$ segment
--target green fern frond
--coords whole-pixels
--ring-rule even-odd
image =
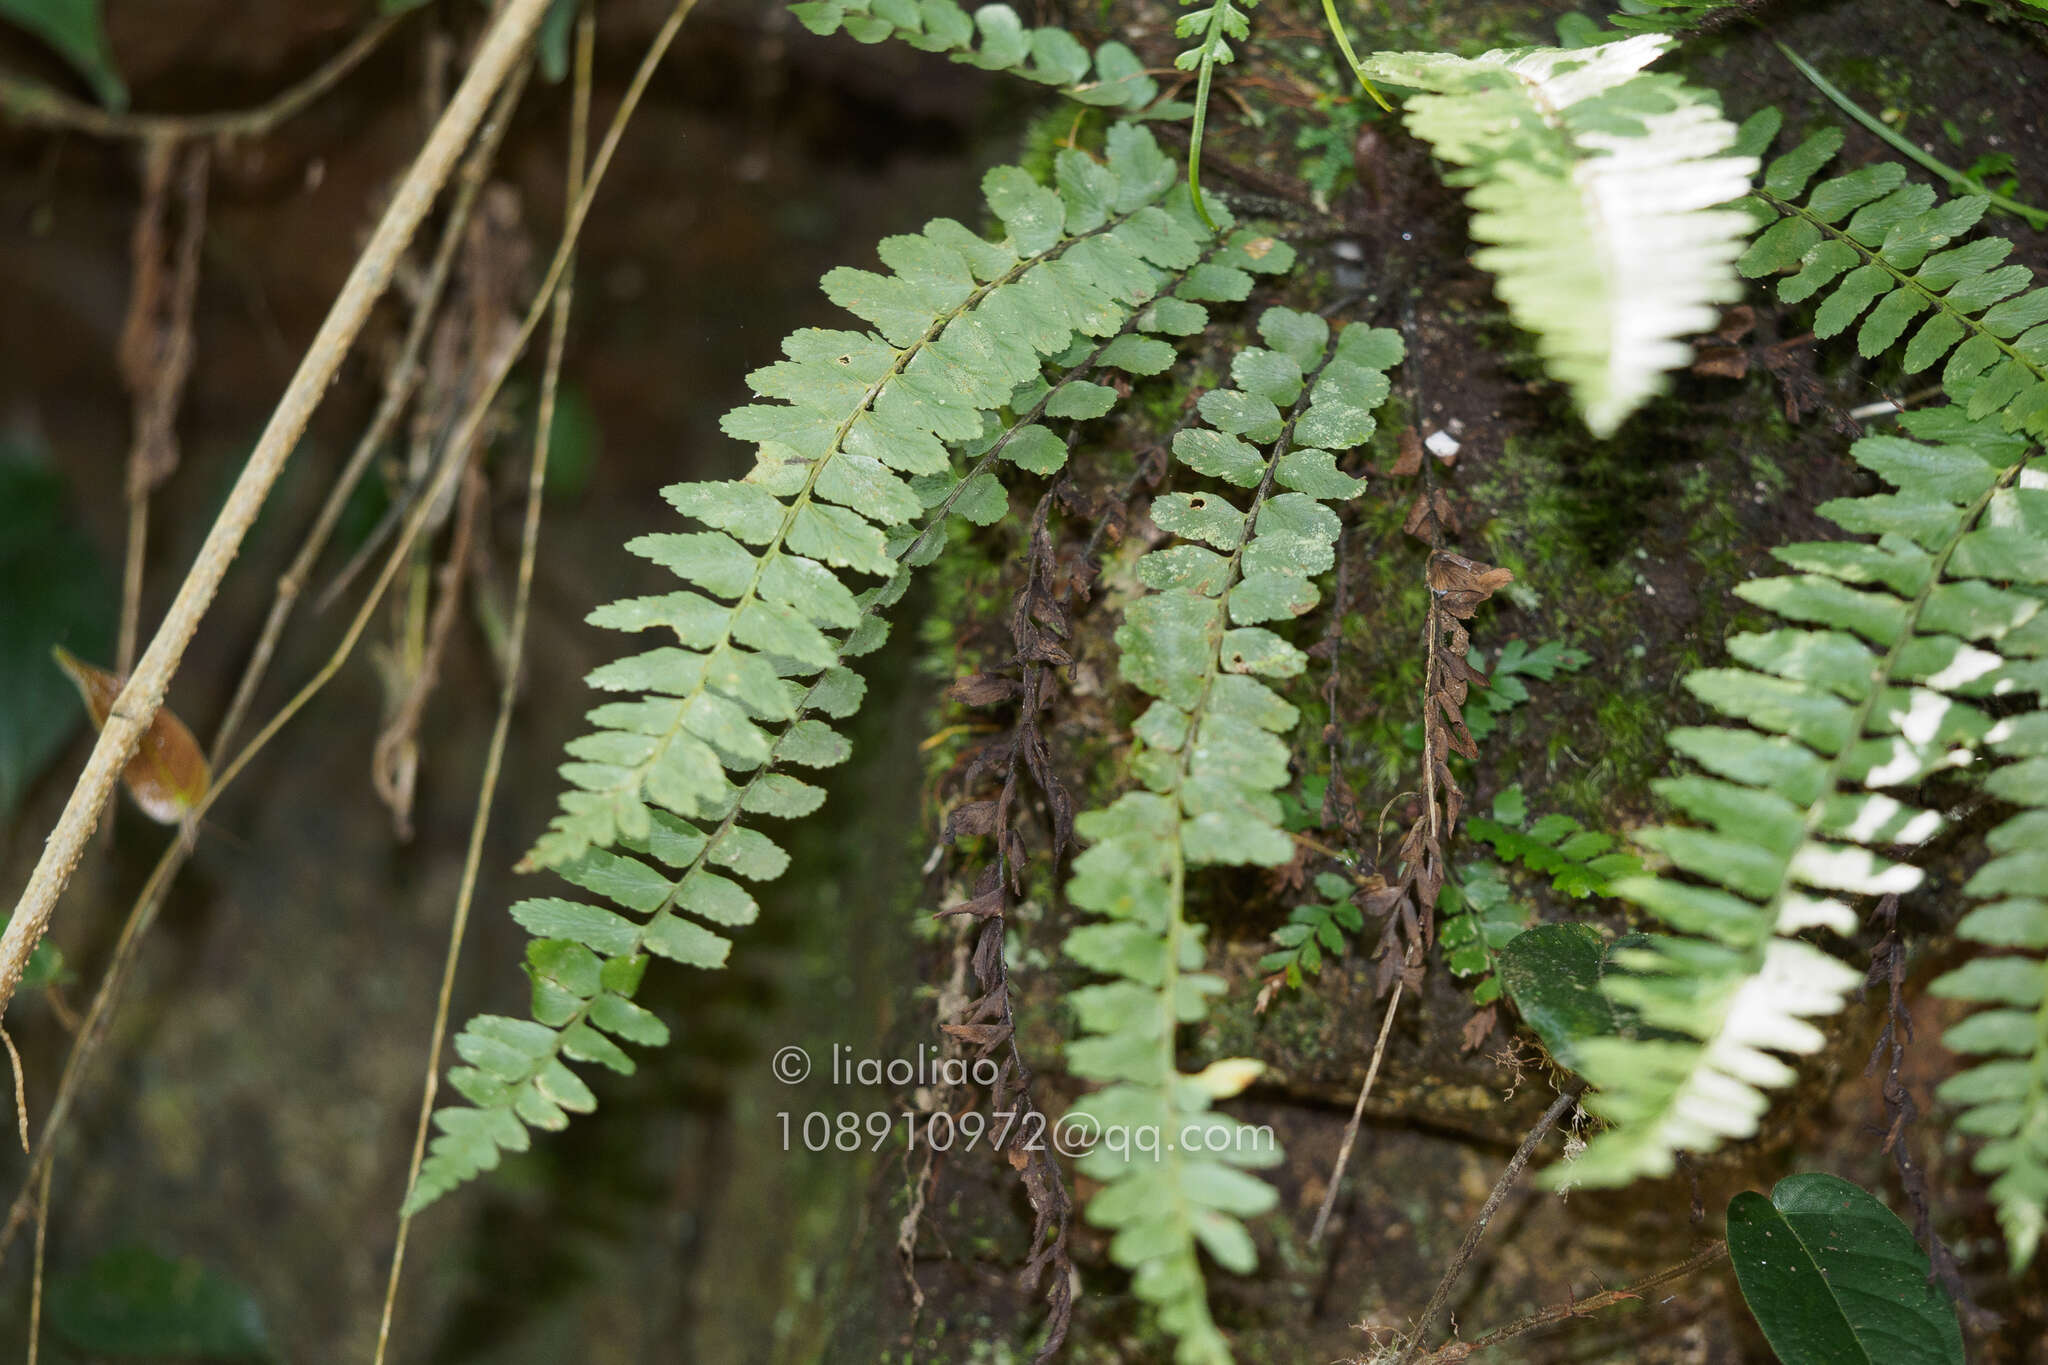
[[[1500,998],[1503,986],[1494,972],[1499,953],[1534,921],[1531,907],[1516,901],[1499,864],[1477,863],[1465,866],[1456,879],[1446,879],[1438,896],[1438,936],[1451,974],[1462,979],[1479,978],[1470,991],[1474,1005],[1485,1006]]]
[[[1553,812],[1526,826],[1526,802],[1518,784],[1503,791],[1493,802],[1491,818],[1475,816],[1466,820],[1467,833],[1491,845],[1501,859],[1515,863],[1546,878],[1555,892],[1576,899],[1609,895],[1612,882],[1643,871],[1641,858],[1617,846],[1614,836],[1586,829],[1578,820]]]
[[[2036,1256],[2048,1224],[2048,769],[2048,709],[1998,722],[1985,739],[1995,756],[2013,761],[1985,781],[1990,793],[2023,809],[1986,837],[1994,856],[1966,885],[1967,894],[1988,900],[1965,917],[1956,930],[1962,939],[2007,952],[1975,959],[1931,983],[1932,993],[1986,1006],[1944,1034],[1944,1045],[1961,1054],[1990,1057],[1942,1083],[1937,1097],[1964,1109],[1956,1124],[1961,1132],[1988,1139],[1974,1158],[1976,1170],[1996,1177],[1990,1191],[2006,1236],[2014,1274],[2024,1270]],[[2035,563],[2024,581],[2048,585],[2041,547],[2048,539],[2048,479],[2014,491],[2014,505],[2030,511]],[[2042,628],[2027,632],[2033,658],[2007,666],[2008,682],[2048,694]],[[2018,501],[2031,491],[2030,505]]]
[[[1702,825],[1658,828],[1642,838],[1684,874],[1624,879],[1613,888],[1680,934],[1618,958],[1633,973],[1607,981],[1608,994],[1668,1036],[1653,1040],[1594,1039],[1580,1049],[1585,1074],[1599,1089],[1587,1106],[1614,1125],[1554,1180],[1607,1185],[1671,1171],[1676,1151],[1708,1149],[1754,1132],[1769,1088],[1785,1086],[1794,1073],[1778,1055],[1814,1052],[1823,1041],[1812,1020],[1835,1012],[1861,975],[1795,935],[1817,928],[1853,933],[1859,919],[1836,893],[1875,895],[1911,890],[1922,874],[1876,850],[1922,842],[1944,824],[1941,816],[1884,795],[1939,770],[1968,767],[2000,746],[2023,746],[2036,731],[1993,719],[1968,699],[2039,691],[2048,639],[2048,492],[2024,441],[1950,407],[1904,416],[1911,438],[1871,435],[1851,448],[1855,459],[1897,491],[1824,504],[1820,511],[1844,529],[1876,540],[1791,545],[1775,554],[1798,574],[1745,582],[1737,594],[1802,626],[1731,637],[1730,650],[1745,667],[1700,669],[1685,680],[1693,694],[1745,727],[1674,730],[1671,742],[1705,771],[1658,782],[1659,793]]]
[[[512,915],[539,940],[529,951],[534,1019],[481,1016],[458,1035],[451,1084],[475,1106],[448,1108],[408,1206],[419,1208],[528,1143],[528,1125],[554,1129],[595,1101],[564,1059],[631,1068],[617,1041],[658,1044],[666,1030],[629,1001],[650,953],[704,968],[724,965],[730,929],[752,922],[759,909],[741,882],[776,878],[789,860],[757,820],[808,815],[824,794],[789,770],[838,765],[851,747],[829,723],[857,710],[865,687],[846,662],[880,647],[887,627],[876,613],[901,597],[911,569],[932,559],[936,537],[911,534],[920,515],[998,517],[1006,501],[987,466],[999,459],[1038,469],[1051,434],[1034,423],[1049,412],[1100,413],[1107,388],[1079,378],[1095,364],[1147,372],[1171,359],[1171,347],[1147,333],[1179,335],[1208,321],[1197,299],[1246,296],[1252,271],[1284,269],[1293,257],[1283,245],[1241,230],[1219,248],[1183,206],[1158,208],[1177,171],[1142,128],[1114,127],[1103,163],[1072,149],[1057,159],[1055,188],[1011,167],[990,172],[984,190],[1006,236],[990,242],[947,219],[880,244],[888,275],[841,268],[825,276],[826,293],[877,332],[802,330],[784,340],[786,359],[748,377],[763,402],[728,413],[724,430],[759,447],[755,469],[743,480],[674,485],[665,496],[704,530],[643,536],[627,546],[676,572],[688,588],[599,607],[592,623],[628,631],[667,629],[677,642],[596,669],[593,686],[642,694],[592,711],[595,732],[570,743],[562,811],[528,856],[606,904],[550,897],[520,901]],[[964,476],[954,468],[956,449],[979,463]],[[859,592],[845,580],[857,574],[883,580]],[[1041,373],[1048,359],[1065,367],[1052,384]]]
[[[793,14],[811,31],[825,37],[842,30],[861,43],[877,43],[893,38],[925,51],[947,53],[955,60],[987,70],[1002,71],[1057,88],[1080,103],[1136,112],[1154,103],[1159,87],[1127,45],[1113,41],[1103,43],[1092,53],[1066,30],[1056,27],[1026,28],[1014,8],[1001,4],[980,5],[971,16],[953,0],[813,0],[789,6]]]
[[[1321,899],[1295,906],[1286,924],[1273,931],[1275,950],[1262,956],[1258,965],[1260,972],[1279,975],[1289,987],[1300,988],[1306,975],[1319,974],[1324,954],[1337,955],[1344,951],[1348,937],[1363,928],[1363,915],[1353,898],[1354,887],[1345,877],[1332,873],[1318,874],[1313,885]]]
[[[1906,374],[1917,374],[1944,360],[1941,388],[1973,420],[1997,415],[2006,430],[2048,436],[2048,288],[2035,288],[2029,268],[2005,261],[2013,245],[2002,237],[1979,237],[1963,243],[1990,203],[1981,195],[1942,200],[1925,183],[1907,183],[1905,167],[1893,162],[1873,163],[1811,186],[1812,178],[1839,152],[1844,135],[1828,127],[1769,163],[1758,194],[1747,202],[1769,225],[1744,254],[1737,268],[1751,278],[1794,271],[1778,282],[1777,296],[1786,303],[1816,302],[1813,334],[1825,340],[1855,329],[1856,349],[1867,358],[1891,351],[1913,326],[1901,360]],[[1766,146],[1779,127],[1777,111],[1768,109],[1745,124],[1745,139]]]
[[[1234,52],[1228,40],[1246,41],[1250,32],[1247,12],[1258,0],[1242,0],[1243,8],[1229,0],[1211,0],[1210,6],[1181,16],[1174,27],[1177,38],[1198,38],[1196,45],[1176,55],[1176,69],[1197,72],[1197,88],[1194,100],[1187,167],[1190,198],[1201,221],[1215,226],[1200,189],[1201,153],[1215,67],[1234,61]],[[1179,0],[1184,5],[1200,4],[1202,0]]]
[[[1614,28],[1625,32],[1677,34],[1697,29],[1716,20],[1737,16],[1755,7],[1754,0],[1634,0],[1633,4],[1606,17]]]
[[[1197,406],[1207,425],[1182,431],[1173,443],[1179,465],[1251,494],[1244,507],[1221,493],[1174,491],[1154,499],[1151,518],[1179,542],[1143,556],[1136,569],[1146,591],[1129,604],[1116,636],[1123,678],[1155,699],[1136,723],[1132,767],[1142,786],[1076,822],[1088,849],[1075,860],[1069,899],[1104,918],[1068,934],[1066,955],[1113,980],[1072,994],[1082,1036],[1068,1048],[1074,1073],[1106,1085],[1077,1107],[1111,1132],[1152,1134],[1155,1150],[1103,1143],[1082,1159],[1081,1170],[1105,1185],[1086,1211],[1091,1221],[1116,1229],[1110,1255],[1134,1272],[1134,1291],[1158,1309],[1183,1365],[1228,1361],[1229,1349],[1208,1313],[1197,1246],[1234,1272],[1251,1270],[1256,1252],[1240,1219],[1272,1207],[1274,1191],[1242,1168],[1274,1164],[1280,1156],[1209,1105],[1249,1080],[1255,1063],[1219,1063],[1197,1077],[1182,1074],[1175,1061],[1178,1026],[1201,1019],[1222,981],[1205,973],[1201,927],[1185,917],[1188,872],[1202,865],[1278,865],[1293,856],[1276,791],[1288,780],[1288,749],[1279,736],[1295,725],[1295,710],[1259,679],[1299,674],[1306,656],[1269,627],[1309,611],[1319,599],[1313,579],[1332,568],[1339,521],[1324,501],[1354,497],[1363,483],[1338,471],[1334,455],[1368,440],[1402,344],[1392,332],[1353,326],[1332,338],[1319,317],[1273,307],[1259,321],[1265,348],[1247,348],[1232,363],[1237,388],[1204,393]]]
[[[1711,94],[1687,87],[1674,76],[1641,74],[1670,40],[1646,34],[1584,49],[1503,49],[1470,60],[1446,54],[1377,53],[1363,63],[1366,73],[1388,84],[1424,91],[1405,103],[1407,126],[1455,168],[1447,181],[1468,189],[1472,237],[1487,244],[1473,259],[1498,277],[1497,291],[1517,324],[1534,334],[1548,373],[1568,386],[1589,428],[1605,437],[1660,387],[1663,372],[1688,364],[1692,351],[1680,338],[1712,329],[1717,305],[1740,296],[1733,265],[1750,225],[1746,215],[1723,207],[1746,192],[1757,164],[1753,157],[1729,154],[1737,136]]]

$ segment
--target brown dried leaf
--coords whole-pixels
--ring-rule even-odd
[[[945,827],[945,838],[949,843],[964,837],[975,837],[989,834],[995,830],[999,812],[998,803],[992,799],[960,804],[949,814]]]
[[[1722,341],[1731,345],[1738,343],[1755,328],[1755,311],[1749,304],[1739,304],[1724,310],[1719,325],[1713,335]]]
[[[1005,909],[1005,899],[1003,889],[998,886],[961,903],[941,909],[934,914],[935,919],[957,915],[968,915],[983,920],[1002,915]]]
[[[1007,1040],[1013,1031],[1009,1024],[948,1024],[940,1025],[943,1032],[982,1049],[992,1048]]]
[[[1451,552],[1439,552],[1431,556],[1427,571],[1429,587],[1439,593],[1458,592],[1477,593],[1482,600],[1515,578],[1511,571],[1479,562]]]
[[[1433,545],[1438,538],[1432,527],[1432,512],[1436,526],[1445,531],[1455,531],[1459,529],[1454,510],[1448,497],[1441,489],[1432,489],[1426,494],[1419,494],[1406,517],[1403,526],[1405,532]]]
[[[987,673],[977,673],[957,680],[946,689],[946,697],[969,707],[986,707],[1004,702],[1018,695],[1020,685],[1014,680]]]
[[[163,824],[179,824],[204,797],[210,786],[210,772],[206,759],[190,731],[167,706],[160,706],[123,774],[124,785],[146,816]],[[56,661],[76,686],[97,729],[102,728],[127,678],[82,662],[59,645],[52,651]]]
[[[1749,368],[1748,352],[1740,347],[1709,344],[1698,347],[1690,369],[1693,374],[1705,377],[1739,380],[1747,375]]]
[[[1397,476],[1409,476],[1419,472],[1425,452],[1420,434],[1413,425],[1403,427],[1399,435],[1396,461],[1391,472]]]
[[[1461,1051],[1468,1053],[1476,1051],[1492,1033],[1496,1025],[1498,1016],[1498,1005],[1490,1004],[1473,1012],[1461,1029]]]

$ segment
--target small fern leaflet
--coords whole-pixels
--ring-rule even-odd
[[[1081,103],[1120,109],[1133,114],[1153,104],[1159,89],[1135,54],[1121,42],[1104,42],[1093,54],[1066,30],[1057,27],[1025,28],[1015,9],[1003,4],[982,5],[971,16],[952,0],[810,0],[790,6],[791,12],[812,32],[826,36],[842,30],[862,43],[878,43],[893,37],[921,50],[946,53],[956,60],[987,70],[1006,72],[1054,87]]]

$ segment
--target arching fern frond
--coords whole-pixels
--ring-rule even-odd
[[[1055,189],[1010,166],[990,172],[984,190],[1005,237],[989,242],[949,219],[880,244],[887,275],[841,268],[825,276],[826,293],[877,332],[802,330],[784,340],[785,359],[748,377],[763,402],[728,413],[724,430],[758,446],[757,465],[745,479],[674,485],[667,499],[705,529],[640,537],[627,547],[676,572],[685,589],[601,606],[591,621],[617,630],[669,630],[678,642],[605,665],[589,676],[596,688],[641,694],[592,711],[595,732],[571,743],[561,813],[527,857],[589,893],[589,899],[534,898],[511,913],[531,934],[532,1020],[483,1015],[458,1035],[451,1084],[472,1103],[438,1111],[439,1134],[408,1203],[416,1209],[528,1143],[527,1126],[558,1128],[596,1102],[567,1060],[632,1068],[618,1041],[660,1044],[666,1028],[630,1001],[650,953],[704,968],[724,965],[730,928],[752,922],[758,907],[741,882],[776,878],[789,860],[758,819],[808,815],[824,794],[789,770],[835,766],[851,748],[828,722],[852,715],[865,689],[845,663],[880,646],[886,629],[876,612],[902,595],[910,568],[931,558],[908,532],[925,511],[1000,514],[1004,499],[985,466],[1001,457],[1030,470],[1050,434],[1032,424],[1046,412],[1099,416],[1111,391],[1079,377],[1090,363],[1145,371],[1171,361],[1171,347],[1142,332],[1174,334],[1207,321],[1195,298],[1244,297],[1252,270],[1282,267],[1292,253],[1242,231],[1218,251],[1183,205],[1168,213],[1156,203],[1178,180],[1176,169],[1141,128],[1112,128],[1105,162],[1071,149],[1057,160]],[[982,461],[969,479],[955,469],[953,446]],[[1063,364],[1054,384],[1041,377],[1049,358]]]
[[[1127,45],[1114,41],[1102,43],[1093,54],[1066,30],[1056,27],[1026,28],[1013,8],[1002,4],[981,5],[971,16],[953,0],[809,0],[789,8],[810,31],[824,36],[842,30],[863,44],[895,38],[924,51],[948,53],[954,59],[986,70],[1002,71],[1054,87],[1079,102],[1135,113],[1154,103],[1159,87]]]
[[[1710,93],[1684,86],[1675,76],[1642,74],[1670,40],[1649,34],[1576,50],[1535,48],[1495,51],[1470,60],[1446,54],[1376,53],[1362,64],[1368,76],[1423,92],[1405,102],[1405,122],[1455,169],[1446,179],[1469,190],[1476,263],[1497,275],[1497,291],[1516,323],[1534,334],[1548,373],[1569,387],[1588,427],[1604,437],[1660,387],[1663,372],[1686,365],[1692,351],[1680,338],[1709,330],[1717,320],[1715,305],[1740,296],[1733,265],[1750,225],[1746,215],[1721,207],[1745,193],[1757,165],[1753,157],[1729,154],[1737,134]]]
[[[1968,699],[2036,691],[2048,634],[2041,584],[2048,584],[2048,497],[2025,442],[1949,407],[1903,417],[1912,437],[1868,436],[1851,449],[1855,459],[1898,491],[1823,504],[1821,512],[1846,530],[1877,540],[1788,545],[1776,556],[1799,574],[1745,582],[1737,594],[1803,626],[1732,636],[1728,647],[1744,667],[1698,670],[1685,685],[1740,727],[1677,729],[1671,742],[1705,771],[1658,782],[1659,793],[1701,825],[1652,829],[1642,839],[1675,865],[1671,874],[1618,881],[1613,891],[1642,905],[1679,935],[1617,957],[1632,973],[1607,979],[1606,990],[1664,1038],[1588,1040],[1580,1051],[1583,1071],[1598,1088],[1587,1106],[1614,1125],[1553,1180],[1608,1185],[1671,1171],[1675,1154],[1750,1135],[1766,1105],[1764,1090],[1789,1084],[1794,1073],[1778,1055],[1814,1052],[1823,1040],[1812,1020],[1835,1012],[1861,975],[1796,935],[1815,928],[1852,933],[1859,919],[1836,893],[1875,895],[1911,890],[1922,873],[1877,851],[1920,842],[1942,827],[1942,816],[1884,795],[1938,770],[1973,766],[1992,747],[2036,732],[1994,720]]]
[[[1136,722],[1132,768],[1142,786],[1076,822],[1088,849],[1075,860],[1069,899],[1104,918],[1068,934],[1066,955],[1113,980],[1071,994],[1082,1034],[1068,1049],[1073,1071],[1107,1086],[1076,1106],[1111,1132],[1153,1141],[1101,1144],[1082,1159],[1081,1170],[1105,1186],[1087,1208],[1089,1220],[1116,1229],[1110,1255],[1133,1272],[1136,1295],[1157,1307],[1183,1365],[1229,1361],[1228,1347],[1208,1312],[1197,1246],[1231,1271],[1250,1271],[1256,1252],[1240,1219],[1271,1207],[1274,1191],[1242,1169],[1277,1163],[1279,1152],[1209,1106],[1249,1081],[1256,1064],[1225,1061],[1191,1077],[1176,1065],[1177,1028],[1201,1019],[1222,981],[1203,972],[1202,928],[1186,917],[1187,876],[1202,865],[1277,865],[1293,856],[1276,793],[1288,778],[1288,749],[1278,736],[1295,725],[1295,710],[1260,679],[1298,674],[1306,657],[1268,626],[1299,616],[1319,600],[1313,579],[1332,568],[1339,521],[1324,501],[1354,497],[1363,484],[1337,470],[1334,454],[1365,442],[1402,348],[1397,334],[1353,325],[1332,340],[1321,318],[1273,307],[1259,321],[1268,348],[1248,348],[1232,362],[1237,388],[1203,394],[1198,409],[1207,423],[1176,436],[1173,451],[1182,467],[1251,493],[1244,506],[1218,492],[1174,491],[1154,499],[1152,520],[1179,540],[1137,562],[1144,593],[1130,603],[1116,636],[1123,678],[1155,699]]]
[[[1742,257],[1738,269],[1754,278],[1793,270],[1776,285],[1779,299],[1789,303],[1817,301],[1813,332],[1827,339],[1855,330],[1856,347],[1867,358],[1889,352],[1912,328],[1901,362],[1909,375],[1943,362],[1942,389],[1974,419],[1997,415],[2006,430],[2048,436],[2048,288],[2035,288],[2027,266],[2003,263],[2013,247],[2004,237],[1981,237],[1959,244],[1982,218],[1989,201],[1980,195],[1941,200],[1927,184],[1907,183],[1903,165],[1879,161],[1808,187],[1843,145],[1841,130],[1828,127],[1770,163],[1751,205],[1770,225]],[[1745,136],[1766,144],[1779,125],[1776,110],[1766,110],[1745,125]]]

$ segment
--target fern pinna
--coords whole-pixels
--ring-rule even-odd
[[[940,53],[985,70],[1002,71],[1061,89],[1062,93],[1084,104],[1115,108],[1134,114],[1155,102],[1159,87],[1130,48],[1116,41],[1102,43],[1093,54],[1066,30],[1056,27],[1026,28],[1013,7],[996,3],[978,7],[971,16],[952,0],[811,0],[789,6],[792,13],[815,34],[829,35],[842,30],[861,43],[876,43],[894,38],[920,50]]]
[[[1986,736],[1987,746],[1997,757],[2014,760],[1985,781],[1990,793],[2023,809],[1986,838],[1994,857],[1965,886],[1966,893],[1986,900],[1958,924],[1958,936],[1987,948],[2015,950],[1977,958],[1931,983],[1932,993],[1986,1006],[1946,1032],[1943,1042],[1956,1053],[1992,1057],[1947,1080],[1937,1090],[1939,1098],[1963,1108],[1957,1127],[1987,1140],[1974,1158],[1977,1169],[1995,1177],[1991,1189],[2016,1273],[2031,1263],[2048,1228],[2048,772],[2048,710],[2000,721]],[[2048,516],[2048,491],[2034,496],[2034,584],[2048,583],[2048,565],[2039,549]],[[2048,695],[2048,667],[2038,646],[2027,663],[2008,665],[2008,673],[2028,673],[2022,685]],[[2036,644],[2044,632],[2036,626],[2027,643]]]
[[[752,922],[758,906],[741,882],[775,878],[789,860],[757,820],[809,814],[824,795],[789,769],[826,768],[845,760],[850,746],[829,724],[857,710],[864,686],[845,663],[880,646],[886,629],[874,610],[900,597],[909,567],[929,559],[909,530],[926,511],[999,515],[1003,496],[985,467],[999,454],[1028,469],[1051,435],[1028,420],[1049,412],[1098,415],[1110,390],[1078,379],[1083,359],[1138,370],[1162,365],[1172,351],[1144,331],[1178,335],[1206,324],[1199,299],[1244,298],[1252,271],[1284,268],[1292,254],[1273,241],[1240,231],[1216,251],[1182,201],[1159,207],[1178,170],[1142,128],[1112,127],[1102,161],[1072,149],[1058,157],[1054,188],[1011,166],[989,172],[983,189],[1005,236],[993,242],[943,218],[879,246],[888,275],[841,268],[824,277],[827,293],[876,332],[803,330],[784,341],[785,360],[749,376],[762,402],[727,414],[725,431],[759,448],[746,479],[674,485],[667,499],[706,529],[641,536],[627,547],[675,572],[688,588],[601,606],[590,619],[611,629],[670,631],[677,641],[600,667],[588,680],[600,690],[641,694],[591,711],[594,732],[570,743],[560,812],[524,864],[551,869],[591,897],[521,900],[511,913],[536,938],[528,953],[533,1018],[480,1015],[459,1034],[450,1082],[471,1104],[437,1111],[439,1133],[408,1202],[417,1209],[529,1142],[527,1127],[558,1128],[596,1102],[568,1061],[632,1069],[617,1041],[659,1045],[667,1030],[631,1000],[650,954],[710,969],[724,965],[730,929]],[[956,473],[950,445],[982,459],[970,479]],[[1064,363],[1054,387],[1040,373],[1050,357]],[[881,580],[860,592],[847,579]]]
[[[1187,915],[1188,871],[1203,865],[1278,865],[1294,854],[1275,792],[1289,779],[1288,733],[1297,713],[1261,679],[1301,673],[1306,656],[1270,627],[1310,610],[1319,598],[1313,579],[1332,568],[1339,522],[1325,501],[1352,498],[1364,485],[1337,469],[1335,455],[1367,441],[1403,347],[1393,332],[1350,325],[1335,336],[1319,317],[1275,307],[1259,319],[1265,346],[1245,349],[1232,362],[1237,388],[1206,392],[1197,405],[1207,424],[1181,431],[1172,448],[1181,467],[1251,493],[1244,506],[1217,491],[1173,491],[1153,500],[1151,518],[1178,543],[1146,554],[1135,569],[1145,591],[1129,603],[1116,636],[1123,679],[1155,699],[1136,721],[1132,769],[1142,788],[1078,819],[1077,832],[1090,847],[1074,861],[1070,901],[1103,917],[1068,934],[1066,955],[1113,980],[1077,989],[1071,996],[1081,1033],[1067,1053],[1074,1073],[1106,1085],[1077,1106],[1109,1135],[1079,1166],[1105,1186],[1086,1209],[1089,1220],[1116,1230],[1110,1256],[1134,1272],[1134,1292],[1157,1307],[1184,1363],[1228,1361],[1230,1353],[1207,1308],[1197,1246],[1227,1268],[1244,1273],[1255,1264],[1254,1244],[1239,1219],[1273,1206],[1273,1190],[1241,1169],[1277,1163],[1278,1150],[1209,1105],[1243,1087],[1257,1071],[1255,1062],[1221,1062],[1194,1076],[1178,1070],[1177,1028],[1201,1019],[1221,980],[1203,972],[1202,930]]]
[[[2048,436],[2048,289],[2032,288],[2032,271],[2020,264],[2003,264],[2013,245],[2002,237],[1983,237],[1953,246],[1976,226],[1990,203],[1980,195],[1938,201],[1934,188],[1907,181],[1904,166],[1880,161],[1807,187],[1843,146],[1841,130],[1826,127],[1771,163],[1748,206],[1767,227],[1738,262],[1743,273],[1755,277],[1790,271],[1776,286],[1784,302],[1818,301],[1812,331],[1824,340],[1855,329],[1855,345],[1866,358],[1891,351],[1912,326],[1901,360],[1905,374],[1916,374],[1942,362],[1941,389],[1973,419],[1997,416],[2005,430]],[[1743,125],[1744,145],[1768,146],[1782,121],[1776,110],[1764,110]]]
[[[1496,289],[1516,323],[1534,333],[1547,370],[1570,388],[1589,428],[1604,437],[1657,389],[1663,371],[1684,365],[1692,354],[1681,338],[1713,328],[1718,304],[1740,295],[1733,268],[1747,225],[1742,214],[1716,208],[1744,194],[1758,162],[1734,150],[1738,129],[1722,118],[1715,98],[1670,76],[1642,73],[1672,42],[1660,34],[1645,34],[1578,50],[1533,48],[1495,51],[1470,59],[1443,53],[1378,53],[1364,60],[1362,73],[1387,84],[1422,90],[1403,105],[1406,125],[1454,168],[1448,183],[1469,189],[1476,263],[1499,276]]]
[[[1793,1070],[1775,1054],[1814,1052],[1823,1040],[1811,1020],[1835,1012],[1862,976],[1798,935],[1814,928],[1853,933],[1859,918],[1837,893],[1880,895],[1913,889],[1922,873],[1876,850],[1921,843],[1944,825],[1943,816],[1884,795],[1946,768],[1972,770],[2003,754],[2027,755],[2040,734],[2038,712],[2018,719],[2009,712],[2041,690],[2048,645],[2048,486],[2025,440],[1950,406],[1902,417],[1909,436],[1868,436],[1852,447],[1854,459],[1897,491],[1824,503],[1821,513],[1867,540],[1797,544],[1775,552],[1796,574],[1743,583],[1739,595],[1803,626],[1732,636],[1728,647],[1745,667],[1701,669],[1685,681],[1695,695],[1745,727],[1679,729],[1670,738],[1703,772],[1661,781],[1659,792],[1703,827],[1660,827],[1643,838],[1676,867],[1666,875],[1625,879],[1613,887],[1679,933],[1618,957],[1635,973],[1609,980],[1606,989],[1666,1036],[1652,1040],[1594,1039],[1582,1048],[1583,1070],[1600,1089],[1587,1105],[1612,1124],[1562,1176],[1574,1183],[1607,1184],[1671,1170],[1675,1153],[1751,1134],[1766,1103],[1762,1090],[1790,1083]],[[1980,1126],[2001,1138],[1986,1159],[2014,1171],[2002,1198],[2040,1205],[2043,1111],[2005,1093]],[[2024,899],[2002,902],[1977,931],[2011,945],[2048,941],[2048,905]],[[2031,1067],[2036,1097],[2048,1050],[2037,1024],[2033,1035],[1986,1027],[1978,1041],[2022,1055],[1993,1065],[1993,1077]],[[1995,793],[2039,800],[2038,771],[2021,763],[1992,778]],[[2039,962],[2021,959],[2036,975],[2002,1000],[2029,1010],[2040,1005]],[[1966,995],[2003,969],[1949,983]],[[1995,863],[1978,885],[1988,895],[2005,885]],[[1963,1083],[1951,1096],[1968,1102],[1991,1098]]]

